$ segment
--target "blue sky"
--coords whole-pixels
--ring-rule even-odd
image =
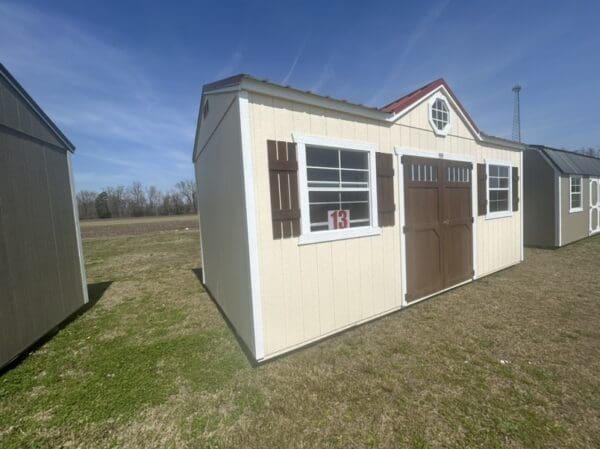
[[[522,85],[522,133],[525,141],[569,148],[600,145],[597,106],[600,101],[600,35],[596,22],[600,14],[600,2],[507,1],[497,2],[419,1],[367,2],[361,1],[269,2],[127,1],[0,1],[0,59],[77,146],[73,167],[78,189],[98,189],[110,185],[129,185],[133,180],[168,190],[180,179],[193,177],[191,158],[201,84],[241,72],[373,106],[380,106],[434,79],[445,77],[482,131],[504,137],[511,136],[513,101],[511,87],[516,81]]]

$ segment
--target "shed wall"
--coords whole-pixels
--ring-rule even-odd
[[[203,137],[198,147],[198,157],[195,163],[202,249],[204,283],[250,350],[255,351],[254,343],[248,246],[244,190],[239,105],[235,94],[210,95],[210,113],[201,125],[199,136]]]
[[[3,329],[3,339],[0,348],[0,365],[5,364],[40,338],[84,304],[83,285],[67,155],[66,151],[61,151],[2,127],[0,135],[0,277],[3,286],[0,304],[0,325]]]
[[[589,236],[589,211],[590,207],[589,190],[589,178],[582,177],[582,202],[583,210],[576,212],[570,212],[570,176],[560,176],[561,190],[561,224],[562,246]]]
[[[514,166],[520,166],[520,153],[478,144],[464,122],[456,116],[448,137],[438,137],[433,133],[429,124],[427,103],[423,103],[394,124],[387,124],[251,92],[250,97],[251,146],[254,171],[261,295],[264,332],[265,355],[269,357],[353,325],[400,308],[402,296],[398,187],[394,192],[396,207],[395,227],[382,228],[381,235],[376,236],[299,246],[296,238],[273,240],[272,233],[267,148],[267,139],[291,141],[293,132],[373,143],[378,146],[378,151],[393,153],[394,146],[471,156],[480,164],[486,160],[505,161]],[[519,262],[521,254],[521,222],[520,211],[509,217],[491,220],[479,216],[476,220],[476,276],[482,276]],[[397,187],[398,160],[394,157]],[[477,188],[475,176],[473,188]]]
[[[546,247],[558,246],[556,230],[556,209],[555,184],[557,177],[553,168],[537,150],[525,150],[524,155],[524,182],[523,186],[526,208],[524,212],[524,241],[526,245]]]

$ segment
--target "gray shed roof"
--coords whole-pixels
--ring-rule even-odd
[[[72,152],[75,152],[75,147],[56,125],[20,84],[12,75],[1,62],[0,64],[0,76],[4,78],[32,109],[39,118],[43,121],[62,143],[64,143],[67,149]]]
[[[540,145],[530,145],[530,148],[540,151],[545,154],[554,166],[563,174],[591,176],[600,176],[600,158],[581,154],[565,150],[556,149]]]

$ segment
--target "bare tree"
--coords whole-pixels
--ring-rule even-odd
[[[126,192],[124,186],[118,186],[114,188],[110,186],[106,188],[108,207],[110,211],[112,217],[119,217],[128,216],[128,213],[126,201]]]
[[[128,190],[129,203],[130,203],[129,211],[131,215],[136,216],[143,216],[146,208],[146,197],[144,191],[140,182],[134,182]]]
[[[76,196],[78,207],[79,217],[82,219],[88,219],[97,217],[96,213],[95,200],[98,194],[96,192],[85,190],[81,190],[83,191],[78,192]]]
[[[590,156],[600,158],[600,146],[593,147],[591,146],[587,146],[589,147],[584,147],[577,151],[579,153]]]
[[[187,212],[196,212],[196,200],[195,196],[196,192],[196,186],[194,181],[190,180],[184,180],[178,182],[175,186],[181,197],[184,203]]]
[[[147,207],[147,215],[158,215],[160,206],[162,199],[162,194],[155,186],[151,186],[146,189]]]

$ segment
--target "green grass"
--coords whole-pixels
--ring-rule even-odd
[[[89,282],[99,291],[109,285],[99,301],[0,379],[0,448],[103,447],[274,447],[544,448],[600,446],[600,279],[595,271],[600,267],[600,238],[589,239],[556,251],[527,250],[525,263],[256,368],[248,362],[233,335],[191,270],[200,264],[196,231],[164,231],[150,234],[97,237],[84,241]]]

